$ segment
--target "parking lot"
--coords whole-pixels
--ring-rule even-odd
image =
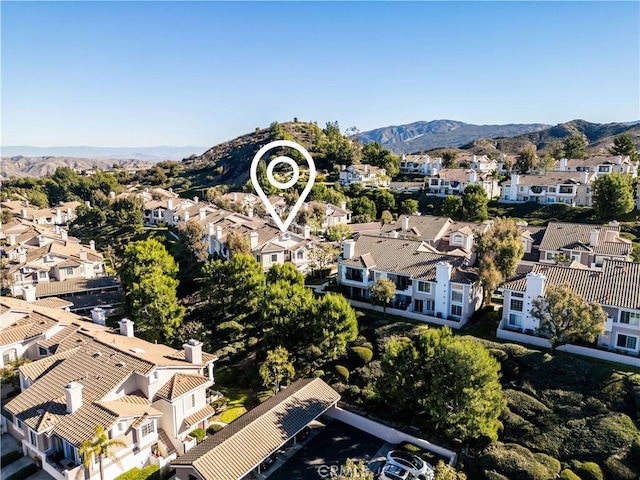
[[[269,480],[307,480],[327,478],[331,467],[338,468],[349,458],[367,462],[374,458],[385,444],[383,440],[338,421],[332,421],[293,456],[276,471],[269,475]]]

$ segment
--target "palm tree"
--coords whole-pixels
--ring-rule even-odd
[[[94,437],[83,442],[78,452],[83,456],[85,469],[90,469],[93,457],[97,455],[100,469],[100,479],[104,480],[103,462],[103,458],[108,458],[120,466],[120,463],[112,449],[114,447],[127,447],[123,441],[116,439],[109,439],[108,435],[103,425],[96,425],[94,432]]]

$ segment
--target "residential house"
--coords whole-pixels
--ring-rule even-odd
[[[57,206],[49,208],[39,208],[30,204],[28,200],[13,200],[0,203],[0,207],[9,211],[16,217],[29,221],[37,225],[60,225],[70,223],[76,218],[75,211],[80,202],[75,201],[71,202],[62,202]]]
[[[604,332],[590,348],[583,348],[578,351],[584,355],[598,356],[597,352],[589,351],[598,348],[637,357],[640,355],[640,278],[640,263],[605,259],[600,271],[552,265],[535,264],[531,272],[503,284],[504,296],[503,316],[498,331],[499,338],[505,332],[527,333],[516,338],[520,341],[544,346],[536,334],[540,322],[531,315],[534,299],[544,297],[547,287],[563,284],[567,284],[571,290],[583,297],[585,301],[600,303],[607,314],[607,320],[604,326]],[[625,362],[640,367],[640,359]]]
[[[368,302],[356,304],[367,308],[371,297],[371,287],[378,278],[386,278],[392,280],[396,286],[396,294],[390,305],[392,310],[396,314],[435,323],[450,325],[454,328],[458,328],[465,324],[482,302],[482,289],[476,273],[465,265],[465,257],[434,253],[432,248],[427,242],[396,238],[386,238],[363,235],[356,240],[348,240],[343,243],[343,252],[338,261],[338,282],[344,290],[348,298],[356,302]]]
[[[355,183],[361,184],[365,186],[380,187],[389,187],[389,180],[385,169],[366,164],[360,164],[358,165],[351,165],[347,167],[342,167],[339,176],[340,183],[344,186],[348,186]]]
[[[498,170],[498,162],[495,160],[490,158],[486,155],[474,155],[461,155],[456,158],[456,162],[459,164],[464,162],[469,164],[469,168],[474,170],[479,173],[490,173]]]
[[[569,159],[563,158],[554,163],[554,171],[565,172],[589,172],[593,173],[598,177],[606,174],[615,173],[626,173],[636,178],[638,174],[638,161],[632,161],[629,156],[594,156],[584,159]]]
[[[314,231],[319,231],[324,232],[327,228],[342,224],[349,224],[351,221],[352,211],[346,208],[346,201],[341,201],[339,207],[329,203],[323,202],[312,202],[308,203],[304,202],[301,207],[301,211],[307,211],[310,209],[314,211],[318,210],[322,212],[321,218],[313,220],[310,225]],[[296,218],[290,229],[303,233],[304,225],[299,225]]]
[[[215,413],[208,403],[208,389],[214,384],[213,367],[216,357],[202,351],[202,343],[192,339],[179,351],[164,345],[150,343],[134,336],[134,323],[126,319],[121,320],[119,333],[66,312],[70,319],[69,325],[46,341],[52,356],[19,367],[20,377],[24,391],[4,405],[3,414],[9,433],[21,441],[25,454],[40,459],[43,469],[56,480],[87,479],[91,480],[100,478],[97,459],[93,459],[88,469],[84,467],[79,451],[80,444],[92,437],[95,425],[103,425],[109,437],[123,441],[127,446],[115,451],[120,464],[104,459],[105,478],[112,478],[132,468],[155,464],[161,467],[196,444],[190,434],[194,429],[206,427],[209,418]]]
[[[462,195],[466,187],[470,185],[479,185],[483,187],[489,198],[500,196],[500,187],[497,179],[493,177],[490,173],[479,173],[472,169],[446,168],[438,171],[434,170],[432,174],[426,181],[427,194],[439,196],[456,195]]]
[[[591,269],[601,269],[605,259],[613,260],[631,261],[633,248],[632,242],[620,236],[620,226],[616,221],[606,225],[594,225],[557,222],[550,222],[546,229],[539,247],[539,262],[544,263],[553,263],[576,262]]]
[[[534,202],[542,204],[563,203],[574,206],[592,206],[592,193],[591,182],[596,178],[595,174],[588,172],[550,172],[543,175],[513,175],[507,180],[502,183],[502,191],[501,202]]]
[[[442,157],[432,157],[428,155],[405,155],[403,154],[400,160],[400,165],[399,170],[401,174],[410,175],[431,176],[433,169],[439,170],[442,169]]]

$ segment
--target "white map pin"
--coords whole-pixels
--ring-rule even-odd
[[[267,210],[281,231],[286,232],[313,186],[315,180],[316,172],[314,161],[308,151],[300,145],[292,141],[286,140],[276,140],[262,147],[255,155],[252,162],[250,172],[250,177],[255,190],[260,198],[263,202]],[[257,168],[258,164],[266,152],[278,147],[289,147],[294,149],[301,153],[307,161],[309,168],[309,176],[307,184],[294,206],[291,209],[285,221],[283,222],[260,185],[257,176]],[[279,189],[288,189],[295,185],[300,175],[300,169],[297,163],[289,157],[283,156],[279,156],[271,161],[267,167],[267,178],[270,184]],[[292,168],[293,172],[291,179],[284,183],[278,181],[274,178],[273,173],[274,167],[282,163],[287,164]]]

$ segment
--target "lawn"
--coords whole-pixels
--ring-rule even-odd
[[[226,423],[229,423],[242,415],[252,408],[256,406],[260,403],[254,391],[249,389],[232,388],[216,385],[216,389],[222,393],[227,399],[227,409],[219,415],[212,418],[212,421],[218,421]]]

